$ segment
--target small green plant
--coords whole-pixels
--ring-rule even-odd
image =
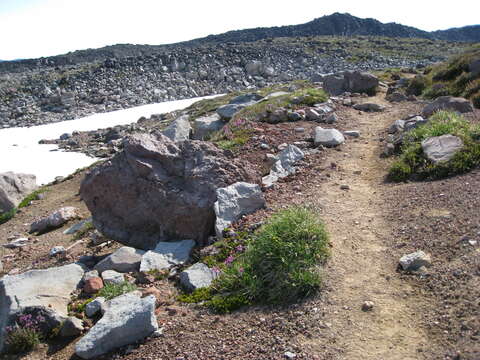
[[[40,330],[40,326],[45,320],[44,316],[39,315],[35,317],[29,314],[19,316],[14,325],[6,327],[6,344],[10,353],[20,353],[33,350],[42,340],[42,335]]]
[[[126,281],[125,282],[118,284],[105,284],[103,288],[97,293],[97,297],[103,297],[107,300],[109,300],[129,292],[135,291],[138,288],[134,285]]]
[[[404,181],[410,179],[436,179],[462,173],[469,171],[480,164],[480,126],[477,124],[472,124],[466,120],[460,115],[454,112],[448,111],[439,111],[431,117],[426,124],[408,132],[404,136],[403,143],[400,156],[392,165],[389,171],[389,179],[393,181]],[[447,161],[435,164],[428,160],[425,156],[422,149],[421,142],[430,137],[440,136],[450,134],[461,138],[464,144],[464,148],[456,153],[453,158]]]
[[[155,281],[159,281],[164,279],[168,277],[169,273],[169,271],[168,270],[164,270],[152,269],[147,272],[147,273],[152,276],[154,277]]]
[[[206,304],[219,312],[229,312],[245,305],[257,303],[262,304],[282,304],[294,302],[314,294],[321,288],[321,277],[316,267],[324,262],[329,254],[327,234],[323,224],[311,210],[301,207],[295,207],[280,212],[275,215],[253,235],[245,251],[236,257],[230,255],[224,262],[226,266],[212,286],[213,290],[213,297]]]
[[[197,303],[205,301],[211,300],[213,296],[213,293],[212,288],[208,287],[203,287],[205,288],[201,288],[197,289],[190,293],[187,293],[179,295],[177,299],[182,302],[187,303]]]

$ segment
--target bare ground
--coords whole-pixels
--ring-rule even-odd
[[[452,231],[457,231],[456,239],[467,234],[473,239],[479,230],[478,198],[472,186],[457,186],[463,183],[478,184],[478,172],[436,183],[390,185],[384,181],[390,160],[379,158],[384,130],[392,121],[420,111],[420,103],[387,104],[381,96],[368,99],[388,106],[385,112],[377,113],[362,113],[339,105],[338,114],[341,120],[334,126],[342,130],[360,130],[360,139],[350,139],[339,149],[327,149],[308,158],[296,174],[266,193],[269,209],[246,218],[245,222],[262,220],[277,209],[295,204],[309,204],[318,210],[331,235],[332,257],[324,270],[325,288],[317,297],[286,308],[255,307],[219,317],[198,306],[177,304],[158,308],[159,323],[164,329],[164,337],[147,340],[102,357],[108,359],[282,359],[286,351],[294,352],[298,359],[478,359],[478,278],[480,271],[478,264],[478,248],[458,245],[448,239]],[[52,187],[44,200],[36,202],[8,223],[0,225],[0,238],[4,243],[8,235],[23,233],[34,218],[66,205],[78,206],[84,218],[89,215],[77,194],[82,173],[70,180]],[[61,234],[65,227],[36,238],[23,252],[4,250],[5,271],[51,266],[56,263],[46,256],[53,245],[72,245],[71,237]],[[258,162],[266,151],[259,150],[258,143],[267,141],[272,145],[305,139],[305,134],[295,134],[293,127],[304,126],[308,130],[313,124],[261,125],[262,136],[246,146],[242,156]],[[398,257],[419,248],[433,252],[434,263],[429,276],[406,274],[397,271]],[[51,343],[24,358],[35,359],[73,359],[73,343]],[[71,259],[98,251],[84,243],[75,248]],[[373,311],[364,312],[361,308],[364,301],[373,301]],[[455,213],[445,226],[438,226],[440,217]],[[433,206],[440,191],[444,194],[441,205]],[[456,276],[452,272],[452,268],[461,270]],[[341,190],[342,184],[350,186],[348,190]],[[441,231],[450,230],[446,239]],[[466,225],[464,232],[457,229]]]

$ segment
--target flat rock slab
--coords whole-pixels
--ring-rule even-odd
[[[212,134],[220,130],[225,126],[225,122],[224,122],[217,113],[212,115],[198,118],[194,122],[194,133],[193,138],[197,140],[203,140],[208,138]]]
[[[0,214],[3,212],[7,212],[18,206],[23,199],[37,188],[36,179],[36,175],[26,174],[22,174],[10,172],[6,172],[4,173],[0,173]]]
[[[197,263],[180,273],[180,282],[184,288],[190,291],[193,291],[197,289],[207,287],[211,285],[213,281],[217,276],[217,273],[211,269],[206,265],[202,263]]]
[[[26,308],[45,308],[54,312],[60,316],[67,317],[67,305],[71,301],[70,294],[80,286],[84,273],[87,269],[84,265],[75,263],[73,264],[41,270],[33,270],[17,275],[11,276],[7,275],[0,279],[0,334],[3,334],[3,329],[14,315],[21,312]],[[0,350],[3,344],[3,339],[0,338]]]
[[[41,233],[60,227],[67,222],[78,217],[76,207],[64,207],[43,218],[38,220],[32,223],[30,227],[30,233],[36,232]]]
[[[314,145],[317,146],[321,145],[324,146],[331,147],[339,145],[345,142],[345,138],[341,132],[335,129],[324,129],[320,127],[316,127],[314,137]]]
[[[95,265],[94,269],[101,273],[108,270],[114,270],[122,273],[138,271],[142,257],[145,253],[145,251],[125,246],[120,248],[110,255]]]
[[[249,214],[265,206],[265,201],[263,194],[259,185],[242,182],[238,182],[236,183],[224,188],[217,189],[217,200],[214,205],[214,207],[216,218],[215,230],[218,238],[223,238],[223,230],[239,219],[243,215]]]
[[[143,256],[141,261],[140,270],[142,272],[147,272],[151,270],[159,270],[168,269],[176,265],[184,264],[189,260],[191,252],[195,245],[195,241],[191,240],[181,240],[183,241],[169,242],[159,242],[154,250],[148,251]]]
[[[426,106],[422,111],[422,116],[426,118],[430,117],[436,112],[440,110],[450,110],[462,113],[472,112],[474,109],[472,103],[468,100],[464,98],[459,97],[445,96],[441,96],[436,99],[431,103]]]
[[[462,140],[458,137],[452,135],[444,135],[436,137],[431,137],[424,140],[421,145],[424,153],[426,157],[434,163],[444,162],[450,160],[456,153],[462,149],[464,145]]]
[[[104,315],[75,346],[75,354],[83,359],[91,359],[123,346],[134,343],[150,335],[158,329],[158,326],[155,314],[155,296],[149,296],[141,298],[134,294],[129,293],[118,297],[111,300]]]

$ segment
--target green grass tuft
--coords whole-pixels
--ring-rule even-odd
[[[26,352],[30,351],[34,349],[40,344],[41,340],[41,334],[34,329],[25,327],[24,329],[19,327],[9,332],[6,339],[6,343],[8,351],[15,354]]]
[[[125,281],[125,282],[118,284],[105,284],[103,288],[98,292],[96,297],[103,297],[107,300],[110,300],[116,297],[124,294],[130,292],[134,291],[138,288],[135,285]]]
[[[467,172],[480,165],[480,126],[477,124],[472,124],[466,120],[460,115],[454,112],[448,111],[439,111],[431,117],[426,124],[410,131],[404,135],[403,144],[399,158],[393,163],[389,171],[388,178],[393,181],[405,181],[409,179],[437,179]],[[434,164],[425,157],[421,146],[421,142],[430,137],[440,136],[448,134],[460,137],[464,143],[464,147],[461,151],[457,152],[451,160],[445,162]]]
[[[327,233],[324,226],[310,210],[300,207],[295,207],[278,213],[274,216],[254,234],[248,245],[247,250],[225,269],[221,276],[214,283],[213,288],[216,293],[207,304],[218,312],[228,312],[245,305],[257,303],[262,304],[285,304],[297,301],[314,294],[320,289],[321,279],[317,266],[325,261],[329,254]]]

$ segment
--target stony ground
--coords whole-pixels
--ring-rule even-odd
[[[369,100],[386,105],[386,111],[378,113],[363,113],[338,105],[339,122],[334,126],[342,130],[360,130],[361,136],[357,139],[349,139],[340,148],[323,150],[306,158],[297,174],[281,182],[276,189],[267,191],[266,196],[269,208],[243,219],[247,223],[264,219],[274,210],[294,204],[308,204],[317,210],[331,235],[332,257],[323,272],[325,287],[320,295],[303,303],[286,308],[255,307],[220,316],[194,305],[170,304],[157,309],[159,323],[165,336],[121,349],[103,359],[283,359],[286,352],[294,353],[297,359],[428,359],[480,359],[479,322],[480,228],[478,186],[480,182],[480,171],[436,182],[393,184],[384,182],[390,160],[379,157],[383,148],[385,129],[395,120],[420,111],[421,104],[413,102],[392,105],[384,101],[383,95]],[[37,201],[8,223],[0,225],[0,239],[3,243],[12,234],[23,234],[32,219],[65,205],[78,206],[85,218],[88,214],[77,193],[82,173],[50,189],[44,200]],[[54,265],[47,255],[53,245],[73,245],[72,238],[62,234],[63,228],[36,238],[28,248],[22,251],[4,250],[3,259],[6,272]],[[256,137],[247,144],[242,154],[260,167],[259,160],[267,150],[259,150],[258,144],[263,141],[273,146],[285,142],[300,141],[310,136],[311,123],[261,125]],[[415,250],[423,250],[432,254],[433,265],[428,271],[418,274],[405,274],[397,269],[399,256]],[[23,358],[29,359],[73,359],[73,344],[52,343]],[[72,258],[98,251],[82,242],[72,249]],[[373,311],[364,312],[361,308],[365,300],[374,302]],[[294,127],[306,127],[306,133],[295,133]],[[155,286],[172,286],[158,281]],[[101,249],[102,253],[112,251],[109,247]],[[478,122],[480,118],[478,111],[474,116]]]

